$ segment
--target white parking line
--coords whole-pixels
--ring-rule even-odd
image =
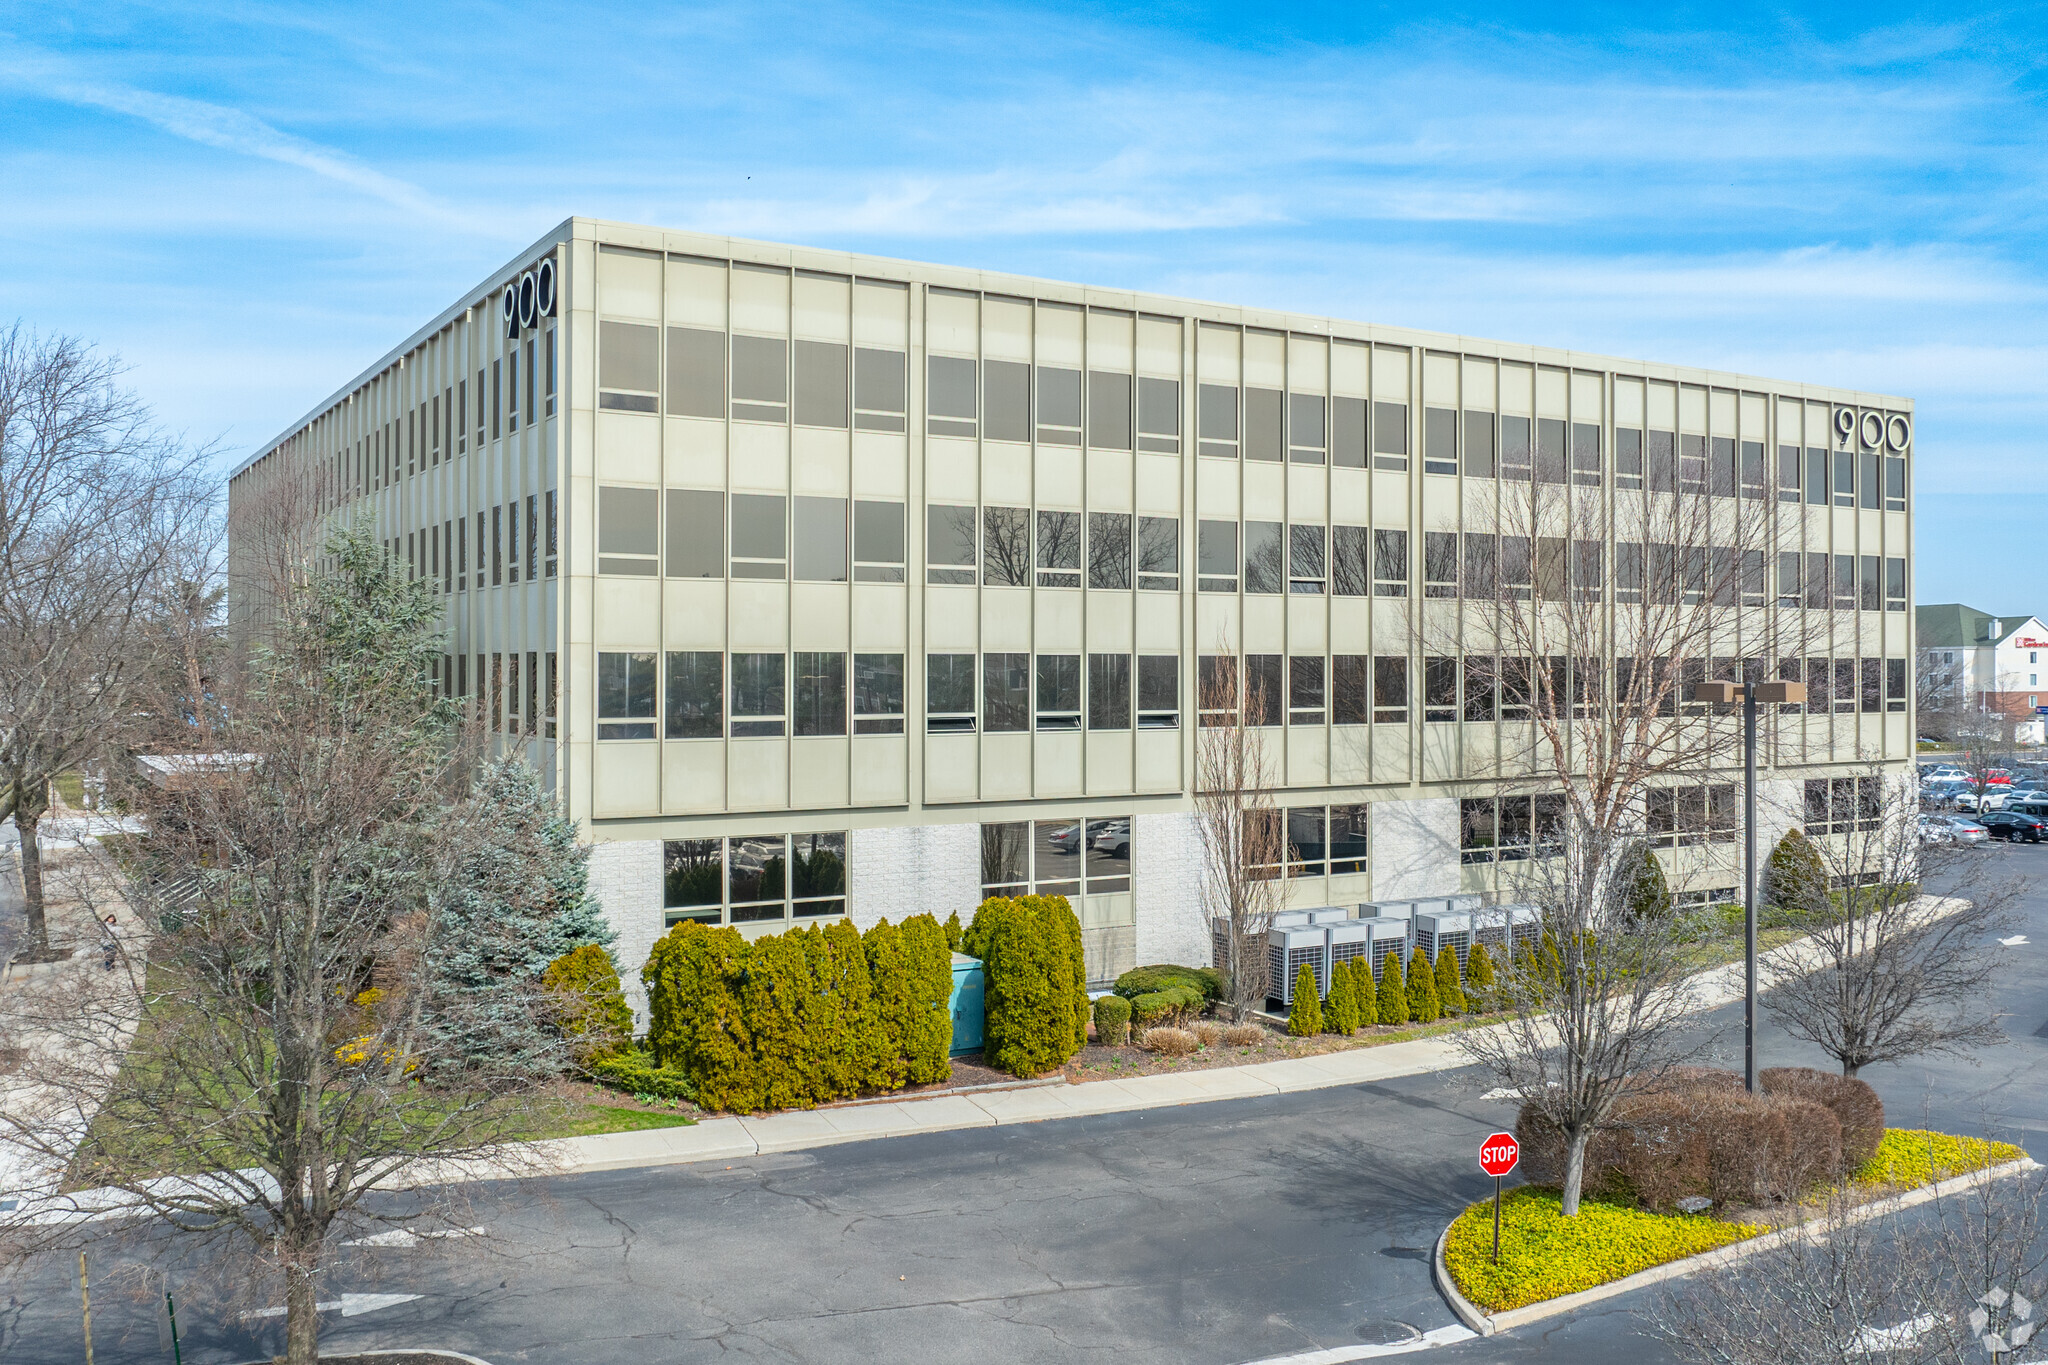
[[[484,1235],[488,1230],[481,1227],[416,1231],[402,1228],[344,1242],[340,1245],[354,1247],[359,1246],[401,1248],[412,1248],[425,1241]]]
[[[1460,1323],[1428,1331],[1415,1340],[1392,1344],[1345,1346],[1264,1359],[1248,1365],[1345,1365],[1350,1362],[1414,1353],[1440,1346],[1457,1343],[1475,1338],[1477,1334]]]
[[[344,1293],[339,1300],[316,1302],[315,1309],[320,1312],[339,1311],[343,1318],[376,1311],[419,1298],[419,1294],[372,1294]],[[286,1307],[279,1306],[246,1312],[240,1315],[244,1320],[285,1316]]]

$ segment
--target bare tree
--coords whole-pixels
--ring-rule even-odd
[[[135,686],[149,672],[153,625],[175,610],[184,585],[205,578],[212,535],[209,495],[199,476],[209,451],[190,449],[157,430],[141,401],[118,387],[119,364],[73,338],[36,338],[17,325],[0,334],[0,717],[0,819],[12,815],[19,833],[31,960],[49,956],[39,829],[55,776],[116,753],[132,715]]]
[[[1621,1100],[1657,1086],[1673,1068],[1698,1056],[1705,1043],[1686,1020],[1693,1003],[1683,986],[1688,968],[1676,916],[1635,917],[1629,909],[1641,843],[1589,827],[1567,807],[1560,819],[1533,851],[1531,886],[1542,911],[1542,942],[1510,954],[1497,970],[1493,999],[1506,1017],[1497,1025],[1456,1035],[1459,1049],[1500,1086],[1520,1096],[1525,1108],[1555,1129],[1565,1142],[1561,1211],[1568,1217],[1578,1213],[1586,1150],[1594,1135],[1611,1125]]]
[[[1813,780],[1807,822],[1826,821],[1827,833],[1807,840],[1824,867],[1826,886],[1799,887],[1775,896],[1781,914],[1808,936],[1805,961],[1767,980],[1762,1005],[1789,1033],[1822,1049],[1851,1077],[1867,1066],[1930,1054],[1961,1055],[2002,1038],[1990,989],[1997,965],[1995,939],[2018,924],[2014,911],[2026,885],[1979,849],[1922,842],[1916,806],[1907,785],[1874,769],[1858,777]]]
[[[481,741],[434,692],[440,602],[358,528],[333,541],[334,574],[304,574],[280,597],[275,627],[219,704],[197,712],[191,745],[161,783],[135,783],[126,794],[149,828],[121,869],[151,931],[130,942],[122,971],[50,973],[41,986],[0,996],[0,1033],[24,1039],[30,1054],[0,1128],[9,1145],[191,1235],[241,1247],[262,1282],[282,1281],[289,1361],[311,1365],[318,1353],[318,1287],[338,1228],[434,1216],[449,1196],[431,1189],[396,1213],[380,1191],[480,1173],[517,1174],[531,1161],[507,1142],[532,1128],[540,1084],[558,1068],[557,1040],[544,1030],[509,1028],[505,993],[486,1003],[431,968],[465,883],[464,870],[497,816],[472,780]],[[49,1249],[75,1199],[46,1184],[1,1224],[28,1251]]]
[[[988,506],[983,508],[983,561],[984,581],[987,586],[1030,587],[1033,582],[1031,546],[1031,512],[1028,508]]]
[[[2033,1304],[2048,1293],[2043,1277],[2042,1174],[1975,1177],[1963,1190],[1917,1208],[1858,1209],[1844,1191],[1831,1195],[1820,1217],[1789,1229],[1784,1245],[1728,1265],[1699,1271],[1679,1280],[1644,1314],[1649,1328],[1680,1360],[1704,1365],[1775,1365],[1866,1358],[1911,1365],[1961,1365],[2018,1355],[2040,1322]]]
[[[1283,822],[1272,797],[1278,774],[1266,747],[1264,726],[1271,723],[1269,708],[1277,704],[1261,679],[1243,677],[1242,661],[1231,653],[1205,656],[1197,693],[1199,705],[1194,801],[1203,854],[1204,905],[1223,923],[1225,950],[1220,965],[1227,973],[1234,1011],[1241,1020],[1263,1006],[1274,985],[1269,979],[1267,939],[1275,912],[1284,901],[1284,864],[1288,851]]]

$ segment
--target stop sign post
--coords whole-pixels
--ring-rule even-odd
[[[1482,1142],[1479,1152],[1479,1163],[1483,1172],[1496,1178],[1492,1263],[1498,1264],[1501,1223],[1501,1180],[1517,1166],[1519,1159],[1519,1143],[1511,1133],[1495,1132]]]

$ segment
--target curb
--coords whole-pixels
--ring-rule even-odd
[[[1796,1225],[1648,1268],[1621,1279],[1510,1310],[1488,1314],[1466,1299],[1451,1279],[1443,1258],[1449,1230],[1448,1224],[1437,1240],[1432,1269],[1440,1293],[1461,1321],[1484,1337],[1567,1313],[1604,1300],[1701,1270],[1731,1265],[1784,1244],[1807,1225]],[[1888,1213],[1914,1207],[1966,1189],[1977,1180],[1994,1180],[2042,1169],[2031,1157],[2022,1157],[2003,1164],[1955,1176],[1932,1185],[1875,1200],[1853,1210],[1829,1227],[1858,1223]]]

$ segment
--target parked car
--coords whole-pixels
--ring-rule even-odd
[[[2010,795],[2009,788],[1986,786],[1981,793],[1968,786],[1955,794],[1952,803],[1955,809],[1960,811],[1979,812],[1997,811],[2004,807]]]
[[[2048,792],[2040,791],[2026,791],[2008,797],[2003,808],[2016,813],[2039,816],[2048,815]]]
[[[1947,763],[1920,765],[1920,774],[1923,780],[1941,780],[1945,779],[1964,780],[1967,775],[1959,766]]]
[[[1116,820],[1108,823],[1104,829],[1097,834],[1091,845],[1093,851],[1106,853],[1115,858],[1128,858],[1130,839],[1129,823],[1125,820]]]
[[[1990,836],[1984,825],[1972,821],[1953,816],[1935,815],[1924,815],[1919,818],[1920,840],[1923,844],[1957,844],[1970,845],[1986,842]]]
[[[1997,811],[1983,817],[1979,822],[1991,837],[2013,842],[2041,843],[2048,836],[2048,820],[2038,816],[2006,811]]]
[[[1083,827],[1080,822],[1062,827],[1046,836],[1047,842],[1054,851],[1065,854],[1078,853],[1082,845]]]

